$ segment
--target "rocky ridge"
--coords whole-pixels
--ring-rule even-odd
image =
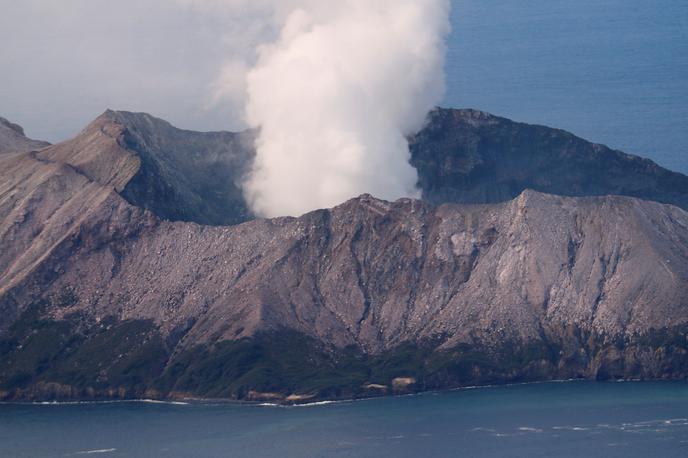
[[[436,109],[429,117],[427,126],[409,140],[412,164],[417,168],[423,200],[434,204],[449,203],[497,203],[511,200],[527,189],[553,194],[575,196],[624,195],[673,204],[688,210],[688,177],[659,167],[651,161],[586,141],[562,130],[520,123],[474,110]],[[231,225],[254,219],[243,197],[241,185],[253,162],[255,132],[196,132],[176,128],[165,121],[143,113],[107,110],[75,138],[59,145],[60,152],[51,152],[59,161],[74,165],[87,174],[97,172],[83,168],[103,165],[105,175],[112,166],[107,157],[98,158],[108,135],[116,139],[117,159],[127,158],[134,173],[119,192],[129,203],[150,210],[161,218],[173,221],[188,221],[206,225]]]
[[[662,168],[650,160],[611,149],[603,145],[589,142],[563,130],[517,122],[476,110],[437,109],[430,114],[427,126],[410,140],[411,162],[419,171],[419,183],[424,199],[435,204],[447,202],[470,203],[491,203],[507,201],[517,196],[526,188],[552,194],[571,196],[623,195],[672,204],[688,210],[688,176]]]
[[[23,152],[40,149],[49,146],[49,143],[43,141],[35,140],[26,137],[23,128],[17,124],[13,123],[2,117],[0,117],[0,154],[10,152]]]
[[[205,174],[174,168],[184,160],[190,166],[207,161],[187,157],[181,147],[169,157],[158,157],[168,149],[154,118],[107,112],[73,140],[35,152],[0,155],[0,369],[0,396],[10,399],[210,396],[247,399],[270,397],[287,400],[360,396],[482,383],[563,378],[685,378],[688,374],[688,303],[688,214],[678,207],[627,197],[560,197],[527,190],[511,201],[483,205],[433,204],[407,199],[387,203],[366,194],[329,210],[320,210],[295,218],[257,219],[233,226],[198,225],[157,214],[162,201],[157,184]],[[218,135],[219,156],[227,157],[240,150],[233,136]],[[206,191],[193,181],[176,194],[184,203]],[[137,181],[151,166],[165,171]]]

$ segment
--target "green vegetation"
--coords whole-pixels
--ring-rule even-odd
[[[85,326],[77,315],[65,320],[52,320],[41,317],[45,303],[37,303],[30,306],[10,329],[7,336],[0,340],[0,389],[7,390],[28,388],[42,382],[66,385],[78,390],[90,389],[95,390],[124,387],[131,393],[139,393],[152,384],[162,371],[167,355],[159,334],[150,321],[117,321],[109,318],[100,323],[92,323]]]
[[[437,351],[435,342],[428,341],[421,345],[405,344],[383,354],[367,356],[353,346],[343,350],[325,349],[316,340],[293,331],[284,330],[237,341],[218,343],[214,348],[197,347],[175,358],[161,378],[159,388],[165,392],[174,391],[195,393],[202,396],[240,399],[246,397],[249,391],[276,393],[286,396],[293,393],[314,395],[319,398],[340,398],[369,396],[375,393],[364,387],[368,384],[385,385],[392,389],[392,380],[398,377],[412,377],[417,381],[407,390],[418,391],[479,383],[501,383],[547,377],[546,374],[528,372],[530,358],[549,357],[548,349],[543,346],[528,346],[520,350],[513,350],[506,355],[490,356],[466,345],[451,351]]]
[[[170,390],[196,393],[207,397],[244,398],[250,390],[265,392],[275,392],[287,395],[293,393],[312,393],[322,397],[339,397],[353,395],[367,377],[367,370],[364,362],[356,352],[331,353],[321,350],[314,339],[292,331],[259,335],[255,338],[220,342],[212,348],[197,347],[177,357],[160,379],[160,388],[166,391]]]
[[[274,331],[235,341],[224,341],[211,345],[199,345],[172,355],[173,341],[166,345],[157,327],[150,321],[139,320],[121,321],[109,318],[96,323],[74,314],[61,321],[44,318],[45,302],[29,306],[0,340],[0,397],[24,399],[140,397],[158,395],[163,397],[175,392],[210,398],[247,399],[251,392],[270,393],[284,397],[294,394],[323,398],[349,398],[396,392],[417,391],[480,384],[541,380],[556,377],[561,352],[559,347],[539,341],[522,346],[512,341],[487,353],[487,345],[461,345],[445,352],[437,349],[441,339],[416,345],[408,343],[379,355],[365,355],[356,347],[341,349],[325,347],[315,339],[291,330]],[[655,331],[632,340],[645,352],[662,351],[669,359],[665,361],[688,373],[686,329]],[[630,369],[617,360],[597,374],[622,374]],[[416,383],[395,387],[392,380],[405,377],[414,379]],[[596,345],[591,354],[604,349]]]

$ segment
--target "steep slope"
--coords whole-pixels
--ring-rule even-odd
[[[190,133],[144,114],[106,112],[74,139],[39,151],[0,154],[0,399],[172,397],[199,396],[298,401],[303,399],[369,395],[474,384],[559,378],[687,378],[688,372],[688,213],[678,207],[627,197],[560,197],[527,190],[507,202],[481,205],[447,204],[437,206],[407,198],[391,203],[363,195],[332,209],[312,212],[298,218],[256,219],[234,226],[209,226],[178,220],[236,222],[248,218],[235,180],[213,200],[206,197],[222,179],[222,170],[238,181],[249,163],[248,134]],[[458,157],[487,157],[487,149],[464,150],[465,138],[495,138],[512,128],[526,133],[524,142],[508,134],[499,149],[525,154],[523,176],[536,173],[530,160],[557,161],[558,142],[529,155],[524,148],[542,132],[574,143],[570,155],[591,145],[565,133],[532,126],[520,126],[479,113],[466,111],[453,114],[445,130],[458,132],[448,146],[439,171],[458,170],[471,178],[477,169],[451,163]],[[683,177],[648,164],[648,177],[676,179],[679,198]],[[598,148],[603,159],[618,155],[619,171],[643,160]],[[600,158],[584,156],[580,167],[569,157],[568,167],[582,171]],[[487,175],[508,173],[495,165]],[[597,176],[612,184],[614,174]]]
[[[237,227],[217,228],[158,222],[113,198],[94,210],[78,229],[78,248],[65,259],[44,259],[60,263],[50,269],[61,273],[49,288],[41,279],[27,297],[50,297],[68,287],[78,300],[77,310],[103,316],[118,311],[123,318],[151,318],[159,321],[165,332],[203,314],[194,330],[195,340],[249,336],[259,328],[287,326],[339,346],[358,345],[370,352],[379,352],[404,342],[444,335],[454,344],[474,333],[504,328],[499,338],[538,339],[543,322],[552,320],[557,326],[568,320],[604,335],[623,335],[684,322],[688,317],[685,300],[688,289],[688,221],[685,212],[672,207],[626,198],[566,199],[527,191],[515,200],[500,206],[442,206],[436,209],[409,199],[392,204],[364,196],[330,210],[315,212],[296,219],[257,220]]]
[[[240,185],[242,179],[253,161],[253,133],[249,131],[240,133],[222,132],[197,132],[178,129],[164,121],[142,113],[119,112],[107,111],[100,119],[101,123],[113,122],[126,128],[122,146],[135,152],[141,158],[141,167],[121,194],[134,205],[153,210],[160,217],[176,221],[193,221],[200,224],[221,225],[236,224],[253,218],[244,200]]]
[[[624,195],[673,204],[688,210],[688,177],[662,168],[650,161],[588,142],[561,130],[518,123],[478,111],[437,109],[430,116],[426,127],[409,141],[413,164],[417,169],[424,200],[434,204],[449,202],[464,203],[496,203],[511,200],[526,189],[560,195],[577,196],[600,195]],[[45,157],[73,165],[89,176],[98,179],[97,167],[103,167],[107,176],[112,167],[113,153],[121,160],[130,161],[135,173],[123,172],[126,179],[119,192],[127,201],[170,221],[192,221],[200,224],[217,225],[237,224],[254,218],[243,198],[240,184],[252,164],[254,153],[253,144],[255,132],[196,132],[179,129],[162,120],[144,113],[118,112],[108,110],[76,137],[43,153]],[[100,143],[114,140],[117,144],[111,147],[123,152],[102,154]]]
[[[196,132],[177,129],[166,122],[143,113],[117,112],[108,110],[96,119],[74,138],[41,151],[37,157],[43,160],[65,164],[74,168],[87,177],[101,184],[114,186],[118,193],[135,206],[153,211],[159,217],[175,221],[190,221],[211,225],[229,225],[245,221],[252,217],[244,201],[239,182],[250,166],[253,156],[251,148],[247,146],[252,144],[252,133],[208,132]]]
[[[44,141],[34,140],[26,137],[22,127],[7,120],[7,119],[0,117],[0,154],[10,152],[24,152],[44,148],[50,144]]]
[[[315,211],[299,218],[256,220],[228,228],[164,221],[128,203],[114,191],[134,172],[128,160],[118,159],[109,174],[95,173],[84,160],[82,170],[32,154],[7,156],[15,168],[0,167],[0,183],[14,183],[0,193],[0,220],[4,222],[0,244],[13,250],[3,255],[0,266],[0,387],[6,398],[173,396],[197,395],[248,398],[299,396],[338,397],[492,382],[570,377],[617,377],[682,378],[688,375],[685,332],[688,321],[688,214],[676,207],[624,197],[564,198],[528,191],[508,203],[478,206],[443,205],[436,207],[406,198],[391,204],[365,195],[330,210]]]
[[[431,114],[426,128],[411,139],[412,164],[418,169],[420,186],[425,200],[434,203],[452,202],[475,203],[501,202],[514,198],[526,188],[548,193],[571,196],[624,195],[673,204],[688,210],[688,177],[665,169],[649,160],[610,149],[602,145],[591,143],[562,130],[542,126],[523,124],[475,110],[437,109]]]

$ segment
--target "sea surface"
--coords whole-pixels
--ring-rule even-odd
[[[521,121],[562,128],[586,139],[650,158],[661,165],[688,174],[688,0],[452,0],[452,34],[448,43],[447,90],[444,106],[476,108]]]
[[[290,407],[221,403],[194,402],[186,404],[142,402],[128,402],[65,404],[0,404],[0,457],[120,456],[215,457],[409,457],[421,456],[486,457],[688,457],[688,383],[660,382],[555,382],[547,383],[468,389],[419,395]]]

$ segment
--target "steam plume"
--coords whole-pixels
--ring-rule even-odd
[[[427,114],[440,100],[444,91],[444,39],[449,30],[449,2],[445,0],[396,0],[264,1],[258,3],[268,13],[277,33],[256,48],[254,60],[248,64],[243,86],[247,124],[261,129],[257,142],[257,155],[252,172],[244,184],[244,192],[254,211],[263,216],[298,215],[313,209],[333,206],[351,197],[365,192],[387,199],[418,195],[416,170],[408,163],[410,155],[405,137],[421,128]],[[219,87],[220,92],[233,93],[233,87]],[[226,0],[226,4],[237,6],[242,1]],[[232,71],[242,66],[230,64]]]

